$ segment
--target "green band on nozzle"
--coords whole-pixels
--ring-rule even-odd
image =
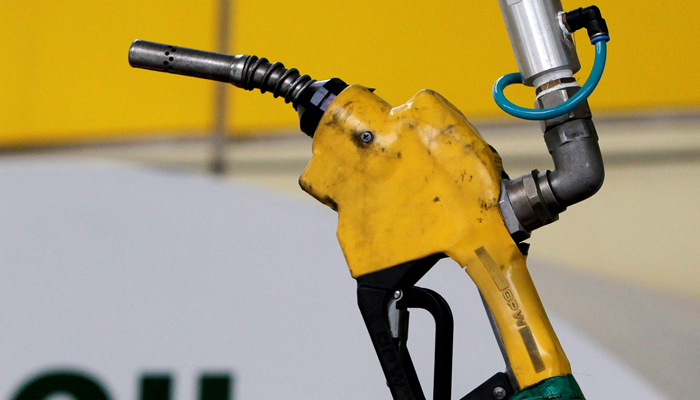
[[[534,385],[528,387],[518,392],[509,398],[509,400],[550,400],[554,399],[559,400],[586,400],[573,375],[567,374],[568,375],[559,376],[546,379]]]

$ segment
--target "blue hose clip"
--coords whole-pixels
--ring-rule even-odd
[[[578,106],[590,96],[598,84],[602,76],[606,62],[607,52],[607,44],[606,42],[610,40],[609,36],[602,35],[591,38],[591,44],[595,44],[595,57],[593,66],[589,77],[583,86],[576,94],[560,105],[549,109],[530,109],[518,106],[509,101],[504,94],[504,89],[508,86],[514,84],[522,84],[522,77],[520,73],[511,73],[503,76],[496,81],[493,88],[493,97],[497,105],[504,111],[509,114],[522,119],[531,120],[545,120],[555,118],[569,112]]]

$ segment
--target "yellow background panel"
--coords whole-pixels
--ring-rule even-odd
[[[3,61],[0,65],[0,145],[49,144],[66,141],[93,140],[126,133],[156,131],[201,131],[208,127],[211,112],[212,84],[189,79],[137,71],[128,66],[127,53],[130,42],[136,38],[175,42],[194,47],[212,47],[214,43],[216,10],[210,1],[187,2],[158,0],[136,1],[105,0],[93,2],[27,0],[22,2],[0,1],[0,45]]]
[[[497,1],[425,2],[421,1],[383,2],[360,0],[352,2],[306,0],[275,5],[275,12],[269,12],[271,6],[258,2],[242,2],[237,6],[235,50],[241,53],[263,55],[274,61],[282,61],[317,79],[337,76],[349,82],[377,88],[377,93],[393,105],[400,105],[422,88],[431,88],[441,93],[469,117],[490,118],[506,117],[491,99],[491,88],[497,77],[517,70]],[[611,31],[608,64],[602,81],[590,101],[596,115],[641,112],[654,109],[693,108],[700,106],[700,75],[692,73],[700,63],[700,27],[691,20],[700,13],[700,3],[689,1],[666,2],[621,0],[600,0],[593,3],[600,7]],[[231,128],[251,130],[295,123],[295,116],[271,99],[257,97],[253,94],[235,92],[232,104],[233,119]],[[585,32],[576,33],[579,54],[583,67],[577,76],[582,84],[592,65],[594,51]],[[508,96],[518,104],[531,108],[535,98],[533,89],[516,87],[507,91]],[[565,11],[591,4],[575,1],[563,1]]]
[[[219,1],[148,0],[80,2],[27,0],[22,2],[0,2],[0,53],[0,146],[66,143],[165,133],[195,135],[210,129],[213,119],[213,82],[129,68],[126,49],[135,38],[215,51],[217,32],[216,16]],[[256,55],[294,67],[318,80],[334,77],[376,88],[378,94],[392,104],[400,105],[423,87],[440,92],[471,118],[508,118],[491,100],[491,85],[500,76],[517,70],[497,1],[382,1],[299,0],[294,2],[238,0],[233,2],[230,52]],[[591,102],[595,115],[635,113],[661,109],[697,110],[700,105],[700,75],[694,73],[700,63],[700,26],[693,21],[700,12],[700,4],[689,0],[671,2],[619,0],[597,0],[611,31],[608,68]],[[296,113],[280,99],[231,87],[229,130],[238,134],[287,129],[297,125]],[[583,31],[576,35],[583,69],[578,78],[585,79],[592,63],[593,49]],[[534,91],[515,87],[506,93],[515,103],[532,107]],[[565,0],[565,10],[591,4]]]
[[[463,109],[469,115],[496,114],[490,94],[492,84],[498,76],[494,71],[512,72],[516,68],[497,2],[431,2],[421,1],[381,2],[362,0],[350,2],[337,0],[317,1],[306,0],[292,3],[280,3],[268,18],[253,18],[264,13],[269,7],[259,2],[239,3],[235,22],[238,26],[235,50],[242,53],[263,55],[273,61],[283,61],[287,67],[293,66],[317,79],[339,77],[349,83],[356,83],[376,88],[379,95],[393,105],[401,105],[422,88],[433,88]],[[234,93],[233,126],[243,129],[253,129],[265,120],[272,102],[244,93]],[[280,110],[276,113],[274,123],[293,122],[294,114]]]

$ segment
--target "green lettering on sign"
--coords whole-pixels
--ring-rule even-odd
[[[59,394],[67,394],[72,396],[76,400],[110,400],[104,388],[97,382],[87,375],[74,372],[48,372],[40,375],[31,380],[20,388],[13,400],[42,400],[52,395]]]
[[[49,371],[38,375],[21,386],[12,400],[43,400],[53,395],[61,394],[70,395],[75,400],[111,400],[102,384],[95,378],[85,373],[69,371]],[[222,373],[202,374],[199,380],[199,400],[230,400],[232,396],[232,380],[229,374]],[[172,390],[172,377],[167,374],[154,375],[144,374],[141,379],[139,400],[171,400]]]

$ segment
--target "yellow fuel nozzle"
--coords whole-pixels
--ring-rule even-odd
[[[400,319],[408,307],[426,308],[442,322],[439,337],[449,338],[449,347],[435,347],[441,361],[435,364],[435,399],[449,398],[451,377],[451,314],[445,302],[434,292],[413,286],[441,257],[448,256],[464,268],[477,286],[487,306],[507,363],[507,374],[498,374],[488,384],[508,395],[549,378],[566,376],[572,372],[540,301],[525,264],[525,254],[513,239],[501,212],[503,170],[500,158],[458,109],[435,91],[422,90],[404,105],[393,107],[366,88],[357,85],[349,86],[337,78],[319,82],[277,63],[245,55],[232,56],[136,40],[129,50],[130,65],[137,67],[227,82],[247,90],[259,89],[290,101],[299,114],[301,129],[313,138],[313,157],[300,179],[301,188],[339,213],[338,238],[352,275],[358,281],[358,303],[395,399],[422,399],[422,392],[405,345]],[[437,379],[443,372],[447,378]]]
[[[404,105],[393,107],[365,87],[353,85],[343,91],[332,103],[321,120],[313,140],[313,157],[299,180],[304,190],[339,213],[337,235],[352,275],[360,282],[399,270],[408,263],[443,254],[457,261],[475,282],[492,315],[504,347],[511,375],[519,387],[527,387],[544,379],[570,373],[570,367],[542,306],[525,264],[525,257],[506,228],[499,209],[502,174],[501,159],[458,109],[435,91],[422,90]],[[387,294],[402,288],[387,283]]]

